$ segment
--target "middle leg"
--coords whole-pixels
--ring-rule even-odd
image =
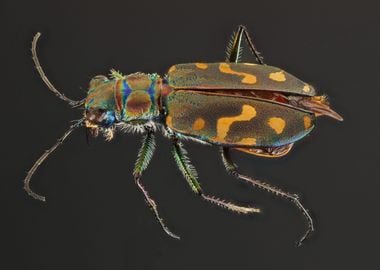
[[[244,214],[253,213],[259,213],[261,209],[253,207],[246,207],[237,205],[231,202],[228,202],[214,196],[205,195],[197,179],[198,178],[196,170],[190,162],[189,158],[187,157],[187,153],[176,137],[172,138],[173,144],[173,150],[172,152],[177,165],[193,191],[207,201],[231,211]]]

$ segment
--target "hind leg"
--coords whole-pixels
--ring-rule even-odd
[[[315,230],[314,227],[313,220],[305,207],[301,203],[298,195],[289,193],[282,190],[276,187],[270,185],[266,183],[252,178],[241,174],[242,173],[238,172],[236,164],[233,163],[230,156],[229,149],[225,147],[221,147],[222,160],[228,173],[234,176],[239,179],[243,180],[253,185],[278,196],[283,197],[289,200],[295,204],[301,211],[305,217],[308,225],[308,227],[306,231],[301,238],[297,243],[297,247],[298,246],[302,245],[303,241]]]
[[[237,63],[240,62],[240,57],[242,53],[243,48],[242,48],[241,44],[243,37],[244,37],[249,46],[250,49],[252,53],[255,57],[258,63],[263,65],[264,63],[263,58],[256,48],[251,37],[248,32],[248,31],[245,26],[241,25],[240,25],[237,30],[238,31],[234,32],[230,41],[227,46],[227,53],[225,61],[228,62],[233,62]]]

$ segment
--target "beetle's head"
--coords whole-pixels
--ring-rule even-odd
[[[90,81],[89,90],[85,102],[85,110],[84,115],[85,121],[85,125],[87,128],[94,129],[104,128],[105,129],[112,127],[116,120],[115,113],[115,107],[113,91],[113,86],[112,82],[108,80],[106,76],[96,76]]]
[[[91,128],[108,128],[112,126],[114,124],[115,120],[115,115],[113,111],[108,111],[104,109],[100,108],[90,108],[85,110],[85,123],[86,127]]]

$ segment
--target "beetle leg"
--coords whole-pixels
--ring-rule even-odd
[[[227,46],[227,50],[226,62],[236,62],[234,63],[240,62],[240,58],[243,49],[241,44],[243,36],[248,44],[251,51],[259,64],[264,64],[263,58],[260,53],[256,48],[245,26],[241,25],[239,25],[238,30],[234,32],[230,41]]]
[[[180,237],[170,231],[168,227],[167,228],[163,220],[160,216],[157,207],[157,205],[153,199],[149,195],[147,191],[141,182],[141,177],[143,172],[147,167],[153,155],[155,148],[155,141],[154,132],[148,129],[144,137],[142,145],[139,151],[137,160],[136,160],[134,169],[133,173],[135,182],[143,194],[147,203],[153,212],[156,218],[160,224],[163,230],[170,236],[177,239],[180,239]]]
[[[230,202],[227,202],[219,198],[212,196],[207,195],[203,193],[201,186],[197,179],[198,178],[197,173],[195,169],[187,156],[187,151],[183,147],[181,143],[175,138],[173,140],[173,150],[172,152],[177,165],[193,191],[200,196],[205,200],[209,202],[232,211],[244,214],[253,213],[260,213],[260,208],[248,207],[240,206]]]
[[[308,211],[302,204],[298,195],[296,194],[291,194],[280,189],[276,187],[270,185],[266,183],[249,177],[241,174],[238,172],[236,164],[233,163],[230,156],[229,149],[225,147],[221,147],[222,158],[223,162],[228,173],[251,184],[260,188],[266,191],[273,193],[278,196],[286,198],[293,202],[301,211],[305,217],[308,223],[308,227],[306,231],[299,241],[297,242],[297,246],[302,245],[303,241],[315,230],[313,220]]]
[[[117,80],[121,80],[126,79],[126,76],[121,73],[120,71],[113,69],[111,69],[110,72],[110,77],[113,79]]]

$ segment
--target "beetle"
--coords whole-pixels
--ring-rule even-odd
[[[43,161],[77,128],[83,126],[95,136],[101,133],[110,141],[116,130],[143,133],[143,141],[133,171],[134,180],[164,231],[173,238],[180,239],[165,224],[158,211],[157,205],[142,184],[142,174],[147,168],[155,149],[155,132],[159,130],[172,141],[172,154],[177,165],[193,191],[206,201],[231,211],[245,214],[261,212],[259,208],[239,205],[207,194],[203,190],[198,180],[198,174],[188,158],[182,141],[188,139],[220,148],[222,161],[228,173],[257,187],[293,202],[302,212],[307,222],[307,229],[296,244],[300,246],[314,229],[313,219],[296,194],[290,193],[259,180],[240,174],[230,155],[230,151],[235,150],[262,157],[276,158],[288,154],[295,142],[309,134],[315,126],[316,117],[324,115],[342,121],[342,117],[330,108],[326,96],[317,96],[314,87],[279,68],[265,64],[262,56],[257,50],[247,29],[240,25],[227,46],[227,54],[224,62],[212,63],[189,63],[172,65],[164,77],[157,74],[147,74],[139,72],[127,75],[113,69],[109,77],[101,75],[95,76],[90,82],[86,98],[76,101],[69,99],[56,89],[46,76],[39,62],[36,50],[36,44],[41,34],[37,32],[32,41],[32,57],[39,75],[50,90],[73,107],[84,105],[83,117],[72,125],[60,139],[35,162],[24,180],[24,188],[28,194],[38,200],[45,201],[45,197],[34,192],[30,187],[30,179]],[[245,63],[240,61],[244,39],[257,63]]]

